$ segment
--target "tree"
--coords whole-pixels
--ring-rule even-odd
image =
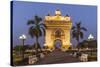
[[[38,38],[43,35],[45,36],[45,29],[46,27],[44,23],[40,21],[42,21],[42,18],[41,18],[36,15],[34,18],[35,19],[29,20],[28,21],[27,25],[30,26],[28,32],[28,33],[31,37],[32,38],[36,37],[36,41],[35,48],[38,52],[38,50],[36,49],[41,48],[38,41]]]
[[[72,28],[72,36],[74,39],[75,37],[77,41],[77,45],[78,45],[80,41],[79,42],[80,38],[83,39],[83,31],[87,31],[87,29],[85,27],[81,27],[81,22],[77,22],[75,27],[74,25]]]
[[[13,50],[15,51],[15,53],[20,55],[23,47],[22,45],[16,45]]]
[[[16,52],[21,50],[22,48],[22,46],[18,45],[14,47],[14,49]]]

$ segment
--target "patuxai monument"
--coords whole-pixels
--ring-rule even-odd
[[[48,46],[49,49],[55,49],[55,44],[56,46],[55,42],[57,41],[60,41],[61,44],[60,49],[63,50],[67,50],[70,46],[70,31],[72,26],[72,22],[70,17],[68,15],[64,16],[62,16],[61,12],[58,8],[55,12],[55,15],[51,16],[49,13],[47,16],[45,16],[44,22],[47,27],[46,30],[45,42],[45,46]]]

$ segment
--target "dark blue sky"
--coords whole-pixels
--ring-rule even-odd
[[[18,1],[14,1],[13,4],[13,44],[16,45],[20,44],[21,42],[18,38],[21,34],[25,34],[27,37],[27,39],[25,43],[28,44],[33,44],[34,41],[35,43],[35,39],[32,39],[28,34],[28,30],[29,26],[27,26],[27,21],[30,19],[34,19],[34,16],[37,15],[43,18],[44,18],[44,16],[48,14],[49,11],[50,15],[54,15],[56,9],[60,9],[61,12],[64,17],[67,13],[71,18],[74,26],[77,21],[81,21],[82,22],[82,26],[86,27],[88,30],[88,31],[84,33],[84,39],[87,39],[88,36],[91,32],[94,36],[96,40],[97,36],[97,7],[95,6],[78,5],[64,4],[58,4],[42,3],[26,2]],[[43,44],[43,37],[39,37],[41,38],[39,39],[41,44]],[[76,41],[72,39],[71,38],[71,42],[73,43]]]

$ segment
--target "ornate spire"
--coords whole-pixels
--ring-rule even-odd
[[[47,16],[50,16],[50,12],[48,12]]]
[[[61,12],[58,8],[55,12],[56,17],[57,15],[60,16],[61,14]]]
[[[69,17],[68,13],[67,15],[66,13],[66,17]]]
[[[50,16],[49,12],[47,15],[48,16]]]

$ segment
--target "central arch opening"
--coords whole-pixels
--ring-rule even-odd
[[[62,41],[60,39],[56,39],[55,41],[54,39],[54,45],[55,49],[60,49],[62,44]]]
[[[53,42],[52,46],[53,44],[53,48],[58,49],[62,50],[61,49],[63,44],[63,40],[65,36],[64,34],[64,30],[62,30],[61,28],[57,28],[53,30],[51,36],[53,37],[51,37]]]

